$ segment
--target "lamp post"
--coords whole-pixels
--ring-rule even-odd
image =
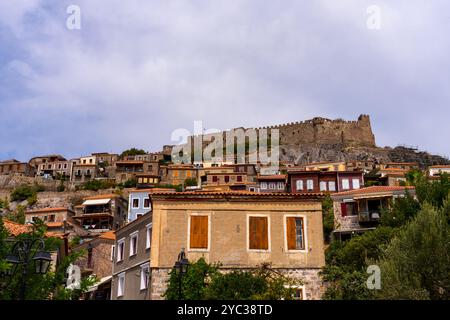
[[[43,274],[47,273],[51,261],[52,261],[50,252],[44,251],[45,245],[43,239],[23,239],[16,242],[13,247],[10,254],[6,256],[6,261],[12,264],[12,268],[8,272],[9,276],[13,274],[17,271],[19,266],[22,266],[22,276],[20,280],[20,285],[19,300],[24,300],[25,298],[26,283],[28,275],[28,271],[30,263],[34,263],[34,270],[35,274]]]
[[[179,276],[179,300],[183,300],[182,289],[182,280],[184,275],[186,274],[188,266],[189,266],[189,262],[185,255],[185,249],[183,248],[182,247],[181,251],[178,256],[178,260],[175,263],[174,269]]]

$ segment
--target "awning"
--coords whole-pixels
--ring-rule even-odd
[[[360,199],[367,199],[380,198],[393,197],[393,194],[377,194],[373,195],[368,195],[354,196],[354,198],[355,200]]]
[[[83,204],[84,206],[89,205],[98,205],[107,204],[112,200],[109,198],[105,199],[101,199],[87,200],[83,202]]]
[[[99,286],[103,284],[109,282],[107,281],[111,281],[112,277],[113,276],[106,276],[108,277],[101,278],[99,282],[92,286],[88,288],[87,292],[91,292],[97,290]]]

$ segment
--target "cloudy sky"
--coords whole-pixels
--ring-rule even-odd
[[[380,1],[351,0],[281,1],[242,0],[126,0],[0,0],[0,159],[15,158],[26,160],[37,154],[58,153],[72,157],[103,151],[118,152],[133,146],[152,151],[160,150],[163,144],[175,143],[170,140],[172,131],[178,128],[193,130],[193,120],[202,120],[205,128],[225,129],[242,126],[249,127],[297,121],[318,116],[354,120],[362,113],[370,114],[378,146],[405,144],[443,155],[449,155],[450,119],[450,3],[446,0],[423,1],[413,0]],[[77,4],[81,10],[81,29],[67,29],[67,8]],[[377,20],[373,10],[366,11],[370,5],[378,6],[381,20]]]

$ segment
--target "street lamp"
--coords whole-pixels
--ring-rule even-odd
[[[18,266],[22,266],[22,271],[21,284],[19,296],[19,300],[24,300],[25,296],[26,283],[28,275],[28,267],[32,261],[34,264],[34,269],[36,274],[46,274],[52,260],[50,252],[44,250],[45,246],[43,239],[24,239],[16,242],[13,247],[10,254],[6,257],[6,261],[13,265],[8,271],[8,275],[14,274],[17,270]]]
[[[174,269],[179,276],[179,300],[183,299],[182,298],[182,281],[184,274],[186,274],[189,263],[188,259],[186,257],[184,248],[182,248],[181,251],[178,256],[178,260],[175,263]]]

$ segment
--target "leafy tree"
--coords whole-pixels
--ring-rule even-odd
[[[197,179],[193,178],[187,178],[184,183],[186,187],[189,186],[197,186]]]
[[[323,227],[323,230],[325,241],[329,243],[331,234],[334,229],[334,215],[333,202],[330,196],[330,195],[327,194],[322,202]]]
[[[292,299],[295,285],[301,285],[301,281],[292,280],[285,276],[272,270],[266,266],[250,271],[233,271],[226,273],[219,272],[219,264],[214,265],[206,263],[203,257],[196,262],[191,264],[187,270],[187,273],[182,277],[173,270],[171,271],[168,283],[168,287],[164,295],[165,299],[172,300],[179,299],[180,285],[182,292],[182,298],[188,300],[220,299],[239,300],[256,299],[261,300],[288,299]]]
[[[118,185],[119,188],[132,188],[136,187],[137,183],[137,180],[135,179],[129,179],[125,181],[125,182]]]
[[[380,219],[381,225],[393,227],[399,227],[403,225],[408,222],[411,218],[415,216],[420,209],[420,204],[411,194],[407,193],[406,197],[402,198],[398,198],[394,201],[389,209],[382,210]]]
[[[211,265],[206,262],[203,257],[197,261],[190,264],[185,275],[181,276],[174,268],[169,274],[169,278],[168,287],[163,296],[168,300],[175,300],[180,299],[180,288],[183,299],[190,300],[199,300],[204,298],[207,285],[207,279],[217,272],[218,268],[218,265]]]
[[[33,264],[29,264],[28,276],[26,280],[27,285],[25,295],[25,300],[36,300],[59,299],[68,298],[68,291],[65,287],[66,270],[68,266],[76,261],[84,252],[76,252],[64,257],[55,270],[50,270],[44,275],[38,275],[34,273],[34,268]],[[18,299],[18,295],[20,290],[23,266],[19,265],[13,275],[9,277],[3,276],[0,277],[0,300],[11,300]],[[54,251],[60,246],[62,240],[57,238],[45,237],[46,225],[39,219],[32,227],[29,233],[22,234],[16,237],[15,240],[27,240],[44,239],[45,246],[45,250]],[[0,216],[0,271],[10,267],[5,261],[5,258],[12,248],[12,243],[7,241],[8,233],[4,226]],[[92,279],[82,279],[82,283],[88,284],[92,283]],[[87,290],[83,286],[80,290]]]
[[[415,218],[400,231],[398,235],[383,252],[382,258],[374,263],[380,265],[382,280],[382,289],[377,292],[377,297],[383,299],[450,299],[450,230],[446,213],[433,207],[429,204],[425,204]]]
[[[91,180],[86,182],[81,185],[81,189],[86,190],[90,190],[97,191],[102,189],[106,189],[113,188],[116,186],[114,181],[106,180]]]
[[[123,158],[127,156],[141,155],[145,155],[146,153],[146,151],[142,149],[138,149],[133,147],[134,148],[128,149],[124,151],[120,154],[120,158]]]

